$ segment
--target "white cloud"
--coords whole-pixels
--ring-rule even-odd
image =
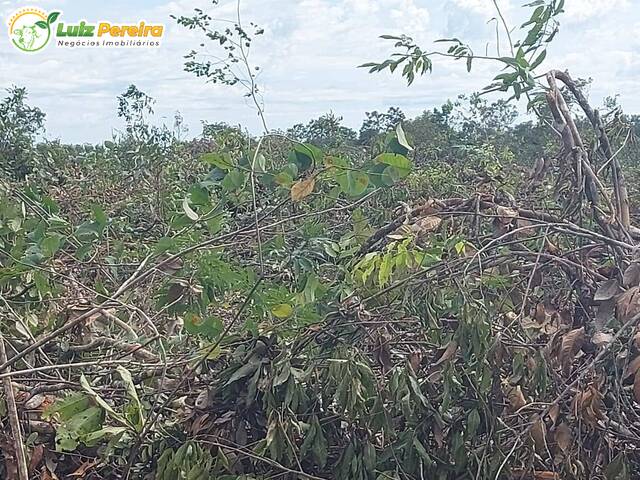
[[[566,0],[564,10],[569,21],[582,21],[594,17],[611,13],[615,13],[616,10],[620,11],[630,7],[630,0]]]
[[[242,0],[242,16],[265,27],[265,34],[255,39],[251,60],[262,67],[261,82],[270,127],[281,128],[331,110],[357,128],[365,111],[399,106],[411,115],[443,103],[449,98],[483,88],[496,73],[494,65],[476,61],[472,74],[467,74],[462,63],[436,59],[433,76],[417,80],[409,89],[401,78],[387,74],[370,75],[356,66],[368,61],[384,59],[392,50],[391,43],[378,39],[379,34],[408,33],[428,49],[433,39],[455,36],[470,40],[477,52],[483,52],[488,42],[494,50],[495,24],[486,21],[495,15],[491,0]],[[157,99],[157,117],[171,119],[175,110],[181,110],[193,134],[198,134],[200,120],[241,123],[256,131],[260,122],[238,89],[209,84],[183,71],[183,55],[201,42],[200,34],[175,25],[169,14],[189,14],[196,7],[215,11],[215,17],[234,17],[235,0],[222,0],[222,5],[211,7],[211,0],[146,0],[143,4],[112,0],[116,3],[67,2],[61,7],[69,20],[102,18],[125,22],[139,18],[166,23],[167,31],[162,48],[155,50],[67,50],[49,46],[43,55],[27,56],[16,51],[5,41],[0,41],[0,87],[15,83],[27,86],[32,103],[41,106],[48,114],[47,122],[49,134],[73,141],[104,139],[120,124],[116,116],[116,97],[132,82]],[[640,111],[640,102],[629,88],[638,88],[640,13],[624,0],[567,0],[565,25],[548,53],[549,65],[569,70],[576,76],[591,76],[595,79],[592,97],[622,92],[623,104],[631,111]],[[516,25],[527,12],[517,1],[500,0],[500,7],[510,23]],[[20,2],[0,3],[0,12],[6,17]],[[623,32],[627,41],[623,45],[612,32]],[[62,3],[48,0],[39,3],[45,8]]]

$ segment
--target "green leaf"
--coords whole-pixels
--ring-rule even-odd
[[[59,16],[61,12],[53,12],[48,15],[47,22],[50,25],[54,23],[57,19]]]
[[[194,335],[201,335],[210,339],[217,339],[224,328],[222,320],[218,317],[210,316],[203,318],[194,313],[188,313],[184,318],[184,327],[187,332]]]
[[[138,432],[142,431],[144,423],[144,414],[142,405],[139,398],[130,372],[122,366],[118,366],[116,370],[122,379],[128,396],[132,401],[135,408],[135,414],[132,419],[130,417],[130,423],[135,426]]]
[[[45,420],[49,420],[53,418],[57,415],[60,419],[64,421],[89,407],[91,402],[90,397],[81,392],[76,392],[61,399],[56,400],[53,404],[45,408],[41,417]]]
[[[260,364],[260,360],[253,357],[249,362],[243,365],[235,371],[226,383],[227,386],[243,378],[245,378],[253,374],[259,368]]]
[[[546,57],[547,51],[543,50],[536,58],[532,63],[530,67],[531,70],[535,69],[538,66],[543,62]]]
[[[227,191],[234,191],[242,188],[246,180],[246,175],[242,170],[238,169],[234,169],[230,171],[226,174],[222,182],[223,188]]]
[[[293,149],[292,153],[289,160],[295,163],[300,171],[304,171],[315,165],[321,164],[324,154],[320,149],[310,144],[296,144]]]
[[[40,243],[40,248],[43,255],[48,258],[53,257],[60,248],[66,239],[64,235],[57,233],[52,233],[44,237]]]
[[[399,178],[404,178],[410,173],[412,165],[409,159],[402,155],[391,153],[384,153],[377,156],[374,160],[375,162],[380,163],[394,167],[397,171]]]
[[[96,446],[101,440],[106,439],[124,434],[128,429],[124,427],[108,426],[95,431],[86,434],[81,437],[82,442],[88,447]]]
[[[467,420],[467,428],[465,434],[467,438],[471,439],[475,437],[476,433],[481,421],[480,415],[477,409],[473,409],[469,414]]]
[[[235,165],[232,160],[230,154],[226,153],[208,153],[201,155],[200,160],[206,163],[217,167],[223,170],[227,171],[235,167]]]
[[[80,385],[91,397],[95,403],[96,403],[114,419],[119,422],[123,426],[129,426],[128,422],[109,405],[90,385],[84,374],[81,374],[80,381]]]
[[[350,196],[359,196],[365,191],[369,183],[369,178],[367,174],[363,172],[345,169],[336,175],[336,180],[344,193]]]
[[[43,29],[47,29],[48,27],[47,23],[44,21],[39,21],[35,22],[35,25]]]
[[[72,417],[67,421],[62,423],[56,430],[56,447],[58,451],[74,451],[78,444],[86,435],[101,429],[104,417],[103,412],[99,407],[92,406]]]

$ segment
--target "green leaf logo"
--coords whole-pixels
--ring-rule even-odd
[[[42,10],[35,8],[24,8],[17,11],[10,17],[9,26],[9,36],[14,46],[23,52],[32,53],[42,50],[49,42],[52,35],[51,25],[57,20],[62,12],[56,11],[48,14]]]

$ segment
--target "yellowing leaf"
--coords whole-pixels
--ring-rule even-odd
[[[293,309],[291,305],[285,304],[281,304],[274,306],[271,310],[272,314],[278,318],[285,318],[289,317],[293,313]]]
[[[292,201],[296,202],[300,201],[312,193],[315,185],[315,178],[311,177],[297,182],[291,187],[291,197]]]

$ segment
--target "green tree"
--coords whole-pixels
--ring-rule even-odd
[[[22,178],[30,172],[34,164],[34,146],[37,135],[43,132],[45,115],[39,108],[30,106],[26,104],[27,93],[25,88],[14,86],[7,90],[8,94],[0,103],[0,165],[11,177]]]

